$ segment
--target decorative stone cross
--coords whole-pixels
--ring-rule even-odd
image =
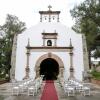
[[[52,7],[50,4],[49,7],[48,5],[49,11],[50,11]]]

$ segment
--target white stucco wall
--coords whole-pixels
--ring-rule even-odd
[[[55,32],[55,29],[58,34],[57,45],[58,46],[63,47],[61,46],[68,47],[70,42],[70,38],[71,38],[73,47],[74,47],[73,54],[74,52],[73,59],[73,65],[75,72],[74,72],[76,79],[81,80],[82,80],[82,71],[84,70],[83,59],[82,41],[82,35],[76,33],[70,29],[60,23],[53,23],[49,22],[51,23],[38,23],[37,25],[30,28],[25,31],[21,34],[19,34],[17,44],[17,48],[16,61],[15,78],[18,80],[22,80],[25,75],[26,59],[26,48],[28,41],[28,37],[30,40],[30,45],[33,46],[41,46],[43,45],[42,34],[40,34],[44,31],[48,33],[50,32],[51,33]],[[70,68],[69,53],[67,52],[52,52],[55,54],[59,56],[62,60],[64,64],[65,69],[64,72],[64,77],[68,78],[69,76],[69,66]],[[35,67],[36,62],[39,58],[41,56],[44,54],[48,53],[46,52],[32,52],[30,56],[30,61],[29,65],[31,70],[30,71],[30,77],[33,78],[35,77],[34,67]]]

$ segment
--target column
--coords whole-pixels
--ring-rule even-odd
[[[58,15],[57,22],[59,22],[59,13]]]
[[[69,53],[70,57],[70,75],[69,79],[74,79],[74,74],[73,61],[73,52],[71,52]]]
[[[45,38],[43,38],[43,46],[45,46]]]
[[[42,14],[40,14],[40,22],[42,22]]]
[[[38,68],[37,77],[41,76],[40,75],[40,65]]]
[[[74,79],[74,74],[73,61],[73,50],[71,40],[70,38],[70,50],[69,54],[70,58],[70,70],[69,68],[70,72],[70,76],[69,79]]]
[[[14,36],[12,49],[11,62],[10,77],[11,81],[15,80],[15,74],[16,62],[16,54],[17,44],[17,40],[18,34],[15,34]]]
[[[54,44],[54,46],[57,46],[57,39],[55,39]]]
[[[28,79],[29,77],[29,73],[30,69],[29,66],[29,62],[30,50],[28,47],[30,46],[29,43],[29,39],[28,42],[26,55],[28,57],[26,59],[26,63],[25,74],[26,74],[24,78],[22,79]]]
[[[64,71],[64,68],[63,67],[61,68],[60,69],[61,74],[60,72],[61,76],[62,79],[63,77],[64,72],[63,74]]]
[[[49,13],[49,22],[51,22],[51,15]]]

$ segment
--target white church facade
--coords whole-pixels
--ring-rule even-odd
[[[12,61],[11,66],[12,64],[11,73],[11,79],[21,80],[29,78],[34,78],[34,79],[42,75],[44,75],[44,81],[45,79],[50,80],[55,80],[59,78],[69,79],[70,78],[74,78],[81,81],[83,80],[84,76],[83,74],[88,70],[88,60],[87,53],[86,42],[85,38],[82,34],[78,34],[71,29],[60,23],[60,11],[52,11],[50,6],[48,11],[39,11],[40,17],[40,22],[36,25],[26,30],[22,33],[15,36],[13,47],[12,57]]]

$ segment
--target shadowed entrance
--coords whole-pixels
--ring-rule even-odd
[[[48,59],[43,60],[40,65],[40,75],[44,75],[43,79],[46,80],[56,80],[59,73],[59,66],[56,60],[55,60],[51,58],[46,58]]]

